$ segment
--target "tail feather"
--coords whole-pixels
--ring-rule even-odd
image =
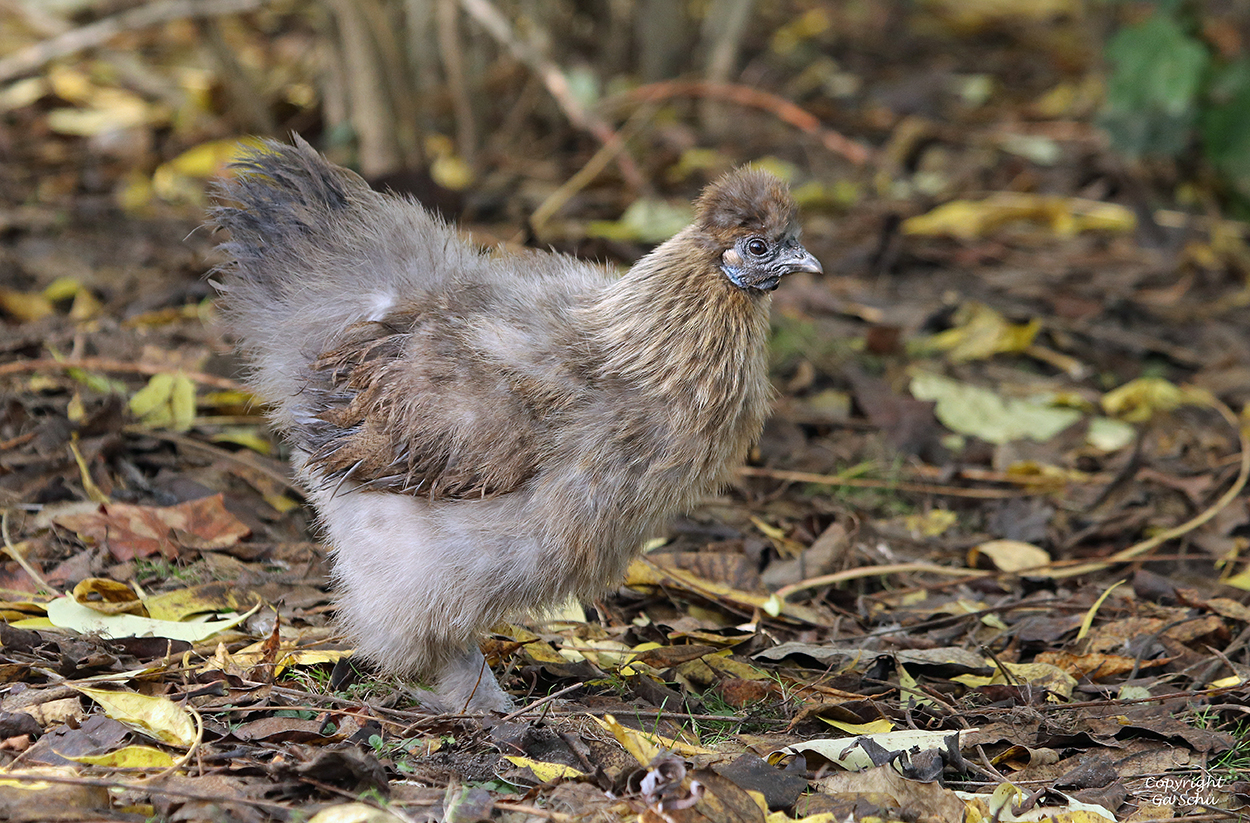
[[[294,147],[268,140],[232,165],[236,176],[219,184],[216,191],[219,204],[209,212],[217,226],[230,230],[231,239],[220,246],[254,279],[271,282],[277,273],[264,267],[275,252],[310,243],[317,244],[317,235],[335,221],[334,215],[349,209],[353,199],[367,200],[372,193],[360,178],[327,162],[303,140],[297,137]]]
[[[480,257],[444,224],[413,201],[374,193],[356,174],[331,164],[298,136],[294,146],[268,141],[235,164],[236,176],[216,188],[217,205],[209,212],[213,223],[231,234],[221,247],[231,260],[215,273],[227,324],[252,362],[251,387],[275,407],[274,422],[286,429],[306,414],[301,396],[312,361],[352,324],[380,317],[400,301],[417,299],[449,277],[480,265]]]

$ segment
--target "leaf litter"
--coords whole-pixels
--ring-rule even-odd
[[[829,146],[837,135],[755,93],[741,144],[692,145],[675,98],[699,85],[651,90],[670,109],[639,133],[657,198],[592,187],[548,215],[551,237],[624,264],[670,230],[693,183],[739,160],[785,169],[804,202],[807,241],[832,276],[796,278],[777,293],[772,353],[778,408],[736,486],[674,525],[608,598],[496,631],[483,647],[522,708],[504,719],[430,715],[415,684],[386,681],[358,668],[334,631],[324,552],[277,448],[245,391],[201,275],[217,261],[197,226],[206,184],[239,145],[195,124],[223,116],[185,74],[171,73],[199,109],[180,111],[116,79],[86,55],[4,89],[5,149],[21,159],[0,170],[0,264],[11,274],[0,289],[0,495],[6,563],[0,566],[0,816],[7,819],[542,820],[1096,820],[1213,819],[1250,803],[1250,764],[1247,449],[1250,354],[1244,225],[1156,210],[1102,167],[1110,162],[1066,78],[1022,101],[995,89],[993,74],[1011,78],[1011,50],[1056,47],[977,35],[1012,23],[924,3],[906,41],[924,47],[924,26],[954,27],[991,67],[958,78],[922,48],[912,65],[878,41],[908,84],[894,87],[879,65],[814,63],[800,84],[821,118],[882,147],[867,167],[795,149],[794,124]],[[585,158],[572,153],[538,164],[519,146],[503,157],[489,196],[538,206],[526,184],[572,179]],[[794,18],[759,43],[769,60],[784,60],[833,35],[823,6],[797,3]],[[174,26],[142,35],[174,65],[187,33]],[[136,136],[156,163],[109,140],[114,132]],[[519,227],[472,224],[488,244]],[[868,89],[854,108],[839,95],[856,84]],[[275,60],[241,28],[230,35]]]

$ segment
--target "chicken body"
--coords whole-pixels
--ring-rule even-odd
[[[446,709],[506,709],[511,702],[486,668],[476,640],[492,625],[574,596],[593,599],[618,580],[642,544],[678,514],[725,484],[762,428],[772,394],[766,371],[769,292],[786,273],[821,269],[798,242],[794,204],[778,180],[758,171],[738,171],[709,186],[696,204],[696,222],[642,259],[619,280],[599,266],[544,252],[498,257],[481,253],[414,202],[373,192],[355,174],[330,164],[300,140],[294,147],[270,143],[243,161],[212,217],[231,233],[219,286],[229,325],[252,363],[251,385],[271,406],[272,421],[291,445],[295,467],[332,546],[341,622],[362,655],[386,670],[432,680]]]

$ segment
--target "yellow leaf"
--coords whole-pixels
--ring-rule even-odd
[[[52,302],[40,293],[27,293],[10,289],[0,288],[0,310],[19,322],[32,322],[48,316],[56,312]]]
[[[660,748],[649,735],[624,727],[612,715],[608,714],[601,719],[592,716],[591,719],[611,733],[622,746],[641,766],[646,767],[660,754]]]
[[[885,733],[893,730],[893,724],[889,720],[882,718],[866,723],[849,723],[821,716],[822,721],[852,736]]]
[[[275,677],[292,667],[308,667],[326,664],[333,664],[351,654],[351,650],[330,649],[297,649],[294,644],[300,641],[283,641],[282,646],[277,653],[274,668]],[[220,663],[225,662],[232,666],[245,670],[262,664],[270,653],[265,647],[269,641],[264,640],[251,644],[229,656],[229,660],[211,664],[209,668],[226,668]]]
[[[88,137],[107,132],[120,131],[135,127],[155,124],[167,121],[170,113],[164,106],[151,104],[139,96],[120,89],[110,88],[98,88],[92,95],[89,107],[79,108],[57,108],[47,114],[47,124],[52,131],[63,134]]]
[[[1244,590],[1250,591],[1250,568],[1235,574],[1221,580],[1221,583]]]
[[[68,759],[81,764],[117,768],[163,769],[174,765],[176,761],[169,753],[149,746],[131,745],[105,754],[76,756],[62,755]]]
[[[770,525],[759,517],[754,515],[750,517],[751,523],[764,534],[772,540],[779,553],[786,558],[792,558],[801,555],[804,549],[803,545],[787,537],[783,529]]]
[[[86,418],[86,408],[79,392],[75,391],[67,406],[66,415],[70,422],[79,423]]]
[[[258,427],[229,427],[213,435],[210,439],[214,442],[225,442],[232,443],[246,447],[260,454],[268,456],[272,451],[271,443]],[[275,505],[280,511],[287,511]]]
[[[676,587],[699,595],[713,602],[722,601],[763,611],[768,607],[771,596],[741,591],[725,585],[701,578],[691,572],[672,568],[662,568],[644,559],[636,559],[628,566],[626,585],[632,588],[649,588]],[[798,622],[821,626],[827,620],[819,610],[783,601],[780,608],[780,616]]]
[[[128,404],[131,412],[136,416],[142,418],[150,414],[158,408],[168,403],[172,393],[174,378],[172,373],[163,372],[152,376],[145,387],[136,392],[131,398]]]
[[[1016,353],[1029,350],[1041,328],[1041,322],[1035,319],[1023,324],[1012,323],[995,310],[981,303],[971,302],[961,306],[954,315],[954,327],[935,335],[929,339],[929,345],[940,351],[946,351],[951,362],[965,362],[978,359],[987,359],[998,353]]]
[[[89,102],[98,89],[85,72],[73,67],[62,65],[54,65],[47,74],[47,80],[56,96],[69,103],[84,104]]]
[[[83,634],[94,633],[107,638],[132,637],[161,637],[184,640],[191,643],[200,642],[240,624],[259,608],[259,604],[248,612],[227,619],[197,622],[167,621],[127,614],[106,615],[85,607],[68,597],[55,598],[47,604],[47,620],[55,627],[73,630]]]
[[[146,425],[153,427],[168,427],[182,431],[189,429],[196,415],[195,383],[181,373],[162,372],[152,376],[147,385],[132,396],[128,404],[131,412]]]
[[[63,276],[57,278],[45,288],[42,293],[49,301],[56,302],[73,298],[83,290],[81,283],[75,277]]]
[[[828,11],[818,8],[809,10],[776,29],[771,37],[770,48],[779,55],[789,55],[803,43],[825,32],[832,24]]]
[[[301,504],[296,500],[285,494],[263,494],[262,497],[264,501],[280,514],[284,514],[300,507]]]
[[[129,171],[125,176],[122,185],[114,190],[114,198],[121,209],[128,215],[137,216],[145,214],[152,201],[154,192],[151,180],[144,171],[136,168]]]
[[[264,146],[258,139],[228,139],[204,142],[187,150],[160,167],[181,176],[205,179],[222,175],[230,165],[248,152]]]
[[[92,319],[99,315],[103,308],[103,304],[98,300],[90,290],[83,288],[76,293],[69,311],[69,319],[76,321],[83,321]]]
[[[496,628],[496,633],[506,636],[521,644],[525,655],[537,664],[550,664],[563,665],[567,660],[548,643],[535,634],[522,627],[511,624],[505,624]]]
[[[645,757],[646,761],[638,761],[644,765],[649,765],[659,753],[661,749],[688,757],[716,754],[713,750],[649,732],[636,731],[622,725],[611,715],[605,715],[603,719],[591,718],[613,734],[625,749],[636,758]]]
[[[76,437],[69,442],[70,452],[74,458],[80,473],[80,481],[90,500],[99,503],[106,503],[110,502],[108,497],[98,486],[94,481],[89,468],[78,447]]]
[[[1061,697],[1069,697],[1077,686],[1077,681],[1069,674],[1059,667],[1044,663],[1026,663],[996,662],[988,659],[986,664],[996,666],[996,671],[989,682],[997,684],[1026,683],[1037,688],[1044,688]]]
[[[31,77],[23,80],[12,82],[0,89],[0,113],[27,107],[35,103],[49,93],[50,85],[45,77]]]
[[[1086,442],[1092,447],[1104,452],[1113,452],[1131,445],[1136,437],[1137,431],[1131,424],[1101,416],[1095,416],[1090,419]]]
[[[619,641],[609,640],[587,640],[573,636],[564,639],[564,652],[571,651],[588,660],[597,667],[606,671],[614,671],[626,676],[638,673],[634,660],[640,652]]]
[[[199,203],[205,199],[205,181],[226,174],[230,165],[248,151],[263,147],[256,139],[229,139],[204,143],[187,150],[177,157],[157,167],[152,176],[152,190],[162,199],[172,202],[186,202]]]
[[[933,509],[922,514],[904,516],[904,523],[907,529],[913,534],[923,538],[937,537],[958,523],[958,516],[952,511],[940,509]]]
[[[523,768],[528,768],[540,782],[551,783],[561,779],[580,777],[585,776],[584,773],[570,766],[562,764],[535,760],[527,757],[509,755],[504,757],[514,765]]]
[[[172,428],[177,431],[185,431],[190,429],[196,413],[195,383],[183,374],[179,373],[175,376],[171,392],[170,403],[172,415]]]
[[[67,767],[55,768],[15,768],[15,763],[5,769],[12,777],[0,778],[0,798],[6,810],[6,818],[16,820],[72,820],[105,819],[112,817],[109,790],[103,786],[82,786],[79,770]],[[45,776],[52,779],[46,780],[31,779]],[[44,810],[50,812],[46,817],[39,813]],[[53,817],[53,809],[60,813]]]
[[[899,665],[897,669],[897,675],[901,700],[904,705],[909,707],[924,706],[935,706],[933,699],[924,694],[915,678],[905,666]]]
[[[219,583],[208,583],[187,588],[174,590],[146,598],[144,604],[151,618],[168,621],[182,621],[197,615],[224,612],[239,612],[257,606],[258,598],[248,591]]]
[[[1170,411],[1182,405],[1208,405],[1211,397],[1203,390],[1188,386],[1181,387],[1159,377],[1141,377],[1104,394],[1101,401],[1104,410],[1110,415],[1131,423],[1147,422],[1157,413]]]
[[[196,723],[190,712],[164,697],[143,695],[134,692],[114,691],[82,686],[70,686],[77,691],[89,697],[103,708],[107,716],[143,734],[166,744],[186,748],[191,746],[197,738]]]
[[[435,157],[430,166],[430,175],[434,181],[445,188],[455,191],[461,191],[466,189],[473,183],[473,172],[470,166],[458,155],[448,154]]]
[[[937,401],[935,413],[941,423],[957,433],[974,435],[990,443],[1000,444],[1026,437],[1043,443],[1081,419],[1081,413],[1072,409],[1058,408],[1014,397],[1004,398],[992,390],[950,379],[931,372],[913,369],[910,390],[916,399]]]
[[[1026,542],[1002,539],[985,542],[971,549],[968,556],[968,566],[975,568],[979,557],[983,555],[1000,571],[1016,572],[1046,565],[1052,561],[1046,550]]]
[[[947,236],[962,239],[973,239],[985,236],[1010,223],[1025,221],[1041,224],[1060,237],[1088,231],[1129,232],[1135,228],[1136,218],[1132,211],[1119,205],[1092,200],[1013,192],[1000,192],[978,201],[956,200],[940,205],[924,215],[915,216],[904,221],[901,228],[905,234],[928,236]]]
[[[94,611],[104,614],[146,614],[138,595],[126,584],[103,578],[86,578],[78,583],[74,588],[72,595],[76,602]]]
[[[205,407],[218,408],[243,408],[260,405],[261,401],[249,392],[240,390],[221,390],[206,393],[200,397],[200,405]],[[174,318],[166,318],[160,322],[171,322]]]
[[[46,617],[32,617],[10,621],[10,625],[15,627],[34,630],[47,629],[56,629],[57,627]]]

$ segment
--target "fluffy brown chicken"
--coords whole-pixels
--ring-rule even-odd
[[[505,710],[511,703],[487,668],[476,641],[491,625],[573,596],[592,599],[620,579],[628,562],[673,514],[687,510],[727,482],[761,429],[772,391],[766,373],[769,293],[787,273],[822,270],[800,243],[795,205],[781,182],[762,171],[736,170],[707,188],[696,202],[696,222],[643,258],[619,279],[601,267],[547,252],[500,256],[481,253],[413,201],[376,193],[298,139],[294,147],[271,142],[241,162],[234,180],[223,185],[213,220],[231,233],[219,286],[230,327],[252,362],[251,386],[271,405],[272,421],[292,447],[294,465],[331,543],[341,622],[362,655],[386,671],[430,679],[447,709]]]

